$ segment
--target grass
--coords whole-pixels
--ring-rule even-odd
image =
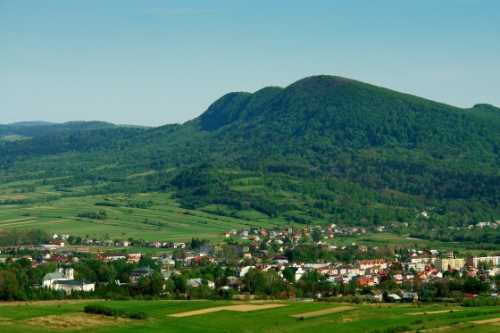
[[[212,240],[218,240],[222,238],[223,232],[233,229],[247,228],[253,226],[271,226],[276,223],[262,216],[252,215],[240,217],[221,216],[207,210],[191,210],[181,208],[169,193],[143,193],[131,195],[124,194],[100,195],[85,195],[85,188],[74,188],[71,193],[60,192],[47,185],[41,185],[35,182],[15,182],[0,184],[0,201],[13,200],[29,200],[29,203],[16,203],[8,205],[4,204],[0,206],[0,230],[39,228],[51,233],[65,233],[74,235],[94,237],[100,239],[126,239],[130,237],[147,240],[187,241],[194,236]],[[107,217],[103,220],[97,220],[79,217],[79,213],[96,212],[105,210]],[[129,202],[146,202],[150,201],[154,204],[146,209],[129,207]],[[102,202],[111,202],[115,207],[95,205]],[[18,194],[20,188],[27,189]]]
[[[374,305],[354,305],[350,311],[332,311],[331,308],[344,308],[345,304],[302,302],[286,302],[283,306],[248,312],[226,311],[208,312],[200,315],[187,317],[173,317],[172,314],[230,305],[230,302],[220,301],[105,301],[106,306],[120,311],[140,311],[148,314],[149,319],[116,322],[112,325],[100,324],[94,316],[95,326],[90,328],[92,332],[172,332],[181,332],[185,333],[196,332],[263,332],[272,333],[313,331],[317,333],[328,332],[357,332],[370,333],[376,330],[383,332],[396,327],[407,327],[410,331],[425,330],[440,328],[449,332],[496,332],[498,328],[497,323],[490,320],[500,316],[500,309],[493,307],[464,308],[460,311],[435,313],[431,315],[407,316],[408,312],[423,312],[442,311],[449,308],[445,305],[429,305],[417,307],[409,305],[378,306]],[[61,322],[69,318],[78,324],[86,315],[83,311],[84,306],[93,302],[86,303],[54,303],[38,305],[0,306],[0,331],[7,333],[14,332],[39,333],[52,331],[47,327],[30,325],[31,322],[49,322],[57,322],[58,315]],[[323,315],[306,318],[293,318],[294,315],[311,313],[322,311]],[[67,332],[77,332],[81,327],[75,325],[57,330]]]
[[[444,242],[440,241],[410,238],[409,235],[399,235],[386,232],[382,232],[380,233],[369,233],[358,235],[346,236],[338,235],[332,240],[330,242],[338,246],[347,245],[354,243],[361,245],[376,246],[392,245],[399,246],[404,245],[409,247],[418,248],[438,249],[443,252],[452,251],[459,255],[467,253],[467,255],[480,255],[484,253],[492,252],[496,253],[500,248],[499,246],[495,246],[495,250],[490,250],[478,249],[477,244],[465,243]]]
[[[86,193],[93,189],[89,186],[72,187],[67,191],[59,191],[53,186],[49,184],[57,178],[42,180],[5,181],[0,183],[0,230],[25,229],[41,229],[50,233],[67,234],[100,239],[125,239],[132,238],[150,241],[158,240],[167,241],[187,241],[194,237],[217,241],[222,239],[224,232],[234,229],[240,229],[252,227],[267,227],[291,225],[284,217],[271,218],[254,210],[235,210],[221,205],[210,205],[197,209],[182,209],[170,193],[155,193],[92,195]],[[477,254],[488,251],[477,250],[474,244],[462,244],[413,239],[403,236],[387,233],[371,233],[357,236],[339,236],[332,240],[333,244],[340,246],[354,243],[376,246],[405,244],[411,246],[434,248],[442,250],[465,251],[469,254]],[[106,219],[100,220],[78,217],[82,213],[97,212],[101,210],[106,211]],[[261,180],[250,177],[235,181],[237,186],[260,186]],[[154,204],[146,209],[127,206],[131,203],[146,202],[150,201]],[[328,223],[328,220],[314,220],[318,223]],[[290,201],[299,199],[289,196]],[[110,205],[103,206],[103,201]]]

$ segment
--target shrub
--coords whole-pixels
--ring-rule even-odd
[[[127,311],[120,309],[116,309],[105,306],[98,304],[88,305],[84,307],[84,312],[87,313],[103,315],[108,316],[120,317],[134,319],[145,319],[149,316],[144,312],[136,311]]]
[[[471,299],[466,299],[462,302],[462,306],[468,307],[489,306],[496,306],[500,305],[500,300],[492,297],[477,297],[479,298]]]
[[[396,333],[409,331],[412,329],[408,326],[395,326],[391,327],[379,330],[379,329],[371,332],[373,333]]]

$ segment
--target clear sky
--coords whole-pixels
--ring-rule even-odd
[[[332,74],[346,76],[459,106],[468,107],[480,102],[500,105],[500,0],[422,0],[414,1],[392,0],[327,0],[323,1],[285,0],[164,1],[154,0],[0,0],[0,123],[31,120],[63,121],[76,120],[100,120],[131,124],[158,125],[189,120],[199,115],[217,98],[230,91],[254,91],[269,85],[285,86],[303,77],[318,74]]]

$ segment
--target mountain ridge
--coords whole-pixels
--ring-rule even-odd
[[[103,128],[87,131],[72,131],[61,136],[48,136],[27,141],[3,143],[0,147],[3,152],[0,161],[8,177],[30,177],[29,164],[42,162],[45,167],[36,177],[58,174],[70,176],[67,184],[92,184],[99,179],[96,191],[166,191],[174,193],[182,206],[233,212],[251,210],[276,218],[294,221],[348,221],[364,219],[370,223],[381,220],[385,223],[396,220],[415,219],[415,210],[433,206],[439,218],[431,223],[458,224],[500,217],[500,144],[499,119],[496,107],[480,104],[468,110],[346,78],[322,75],[305,78],[285,87],[266,87],[253,93],[235,92],[224,95],[213,103],[198,117],[181,125],[167,125],[152,129]],[[131,178],[127,175],[138,173],[148,176]],[[247,185],[247,177],[257,183]]]

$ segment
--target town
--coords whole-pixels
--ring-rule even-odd
[[[284,299],[339,299],[343,301],[393,302],[444,301],[462,301],[484,296],[495,301],[500,283],[500,254],[488,254],[463,256],[430,248],[414,248],[410,246],[378,246],[360,245],[355,243],[336,245],[336,238],[342,235],[363,234],[367,232],[364,228],[342,227],[332,224],[325,227],[252,228],[226,231],[218,243],[194,238],[187,243],[162,241],[148,242],[129,239],[109,241],[83,238],[65,234],[54,234],[39,244],[8,246],[1,248],[0,267],[3,280],[15,280],[17,276],[27,276],[26,280],[1,285],[0,298],[7,300],[15,299],[103,297],[110,298],[138,297],[241,299],[277,298]]]

